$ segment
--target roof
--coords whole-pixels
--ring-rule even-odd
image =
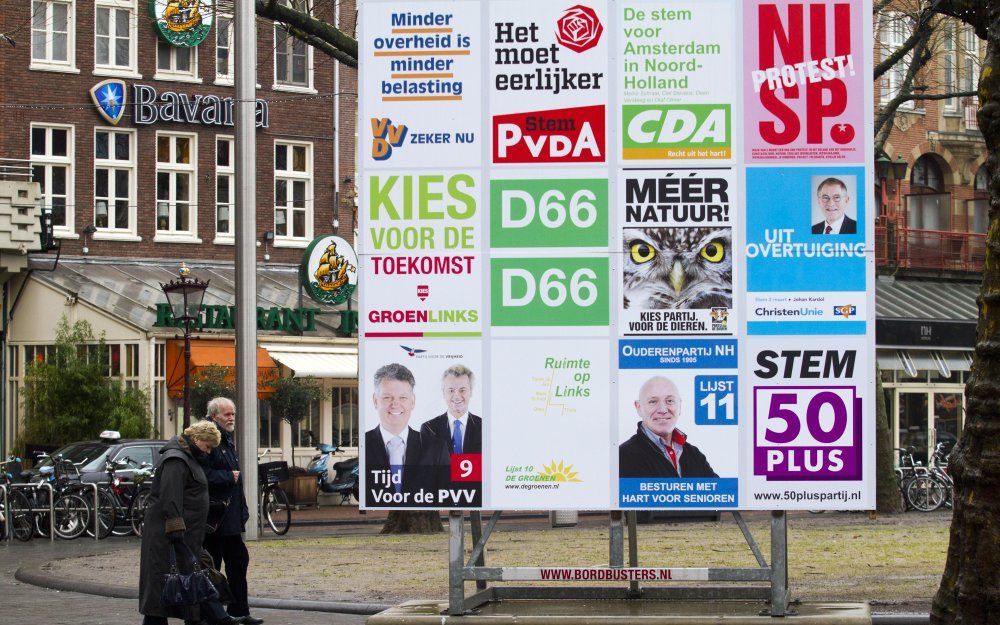
[[[157,304],[167,303],[160,285],[176,278],[180,262],[125,259],[61,259],[54,271],[45,271],[52,263],[47,257],[37,264],[33,263],[33,278],[75,295],[80,300],[148,331],[154,328]],[[298,308],[300,304],[298,281],[298,268],[294,266],[258,265],[256,270],[258,307]],[[235,267],[231,264],[193,261],[188,264],[192,271],[192,276],[210,282],[203,301],[207,305],[235,306]],[[347,309],[345,305],[325,306],[307,298],[302,305],[322,309],[323,313],[316,316],[316,331],[309,336],[334,337],[340,324],[340,315],[332,313]],[[351,305],[357,310],[357,299]],[[259,330],[260,335],[270,334]]]
[[[980,282],[934,280],[900,279],[889,276],[879,276],[876,281],[876,319],[901,319],[955,321],[976,323],[978,316],[978,309],[976,301],[980,291]]]

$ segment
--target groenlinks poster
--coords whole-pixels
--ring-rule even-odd
[[[359,26],[359,190],[361,503],[364,508],[549,510],[570,509],[868,509],[874,507],[874,260],[872,100],[871,2],[859,0],[608,0],[601,2],[498,0],[361,0]]]

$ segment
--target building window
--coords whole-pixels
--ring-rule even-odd
[[[275,68],[275,89],[296,90],[312,90],[312,49],[302,40],[290,34],[287,28],[281,25],[275,25],[275,46],[274,50]],[[281,4],[303,12],[309,12],[310,8],[308,0],[279,0]]]
[[[958,72],[958,51],[957,30],[953,22],[949,21],[944,24],[943,49],[943,82],[942,87],[945,93],[953,93],[959,90]],[[945,112],[956,112],[958,108],[958,99],[953,97],[945,100],[944,106]]]
[[[337,386],[332,389],[332,443],[339,447],[358,447],[359,441],[359,433],[358,416],[359,412],[358,399],[358,388],[354,386]]]
[[[879,56],[881,61],[891,55],[904,44],[912,32],[913,28],[913,19],[902,12],[885,12],[880,16],[879,31]],[[886,104],[900,94],[907,69],[912,61],[912,53],[908,53],[903,59],[897,62],[883,75],[881,83],[880,100],[882,104]],[[910,100],[901,104],[899,108],[912,109],[915,104]]]
[[[189,239],[196,236],[196,172],[197,154],[196,135],[186,134],[157,133],[156,225],[157,237],[163,239],[174,235]]]
[[[232,138],[219,136],[216,140],[216,236],[220,238],[229,238],[233,237],[234,197],[235,193],[234,178],[234,143]]]
[[[134,11],[134,2],[127,0],[98,0],[96,5],[95,24],[95,70],[101,70],[134,74],[136,70],[136,33],[137,23]]]
[[[51,69],[59,71],[75,71],[75,3],[67,0],[33,0],[31,23],[32,56],[31,69]]]
[[[277,450],[281,449],[280,433],[281,427],[281,420],[271,414],[269,403],[265,400],[258,398],[259,436],[258,444],[260,448],[268,448],[273,450]]]
[[[95,130],[95,201],[94,224],[98,230],[113,233],[135,235],[135,162],[134,135],[132,131],[103,129]]]
[[[228,84],[233,82],[234,45],[233,36],[233,19],[231,15],[218,14],[215,21],[216,33],[216,82]]]
[[[311,240],[313,227],[312,220],[312,144],[305,143],[275,142],[275,243]]]
[[[316,401],[311,404],[310,413],[293,424],[291,428],[292,442],[292,447],[307,447],[312,448],[316,446],[321,442],[319,426],[320,422],[320,402]]]
[[[51,212],[53,225],[57,233],[61,230],[63,234],[70,234],[73,226],[73,126],[45,126],[32,124],[30,149],[34,182],[40,183],[41,191],[40,201],[42,209]]]
[[[154,79],[171,80],[177,80],[191,82],[201,82],[197,77],[197,48],[178,47],[171,44],[161,38],[157,38],[157,71]]]
[[[910,185],[914,187],[924,187],[931,192],[944,192],[943,175],[940,165],[936,162],[934,158],[928,155],[919,157],[911,169]]]

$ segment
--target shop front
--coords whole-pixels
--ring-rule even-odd
[[[877,361],[880,369],[886,406],[891,422],[896,447],[914,450],[915,459],[926,465],[938,443],[944,443],[949,449],[957,440],[964,426],[965,401],[964,388],[971,372],[977,313],[975,300],[980,286],[975,283],[879,279],[876,302]]]
[[[46,355],[55,343],[55,327],[63,318],[71,324],[82,319],[90,323],[96,340],[103,340],[109,353],[110,375],[119,377],[124,384],[149,390],[150,414],[156,432],[163,437],[178,433],[183,422],[183,337],[170,315],[160,284],[175,277],[177,268],[143,261],[62,260],[52,271],[37,270],[11,284],[6,312],[10,320],[5,348],[4,442],[15,440],[26,364]],[[349,333],[355,326],[352,302],[334,306],[315,303],[299,293],[296,267],[261,267],[258,272],[258,341],[257,358],[259,446],[268,459],[280,459],[304,467],[320,442],[335,444],[356,455],[358,437],[357,338]],[[191,334],[191,376],[210,367],[223,367],[232,380],[235,360],[234,317],[235,290],[233,265],[192,265],[192,275],[209,282],[201,314]],[[322,400],[313,403],[309,415],[293,425],[272,417],[267,401],[273,380],[279,376],[309,377],[322,387]],[[192,419],[203,416],[204,406],[192,406]]]

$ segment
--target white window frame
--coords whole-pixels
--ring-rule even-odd
[[[903,13],[890,11],[883,13],[879,29],[879,47],[881,51],[880,60],[888,57],[905,42],[912,32],[913,25],[907,15]],[[880,98],[880,103],[884,105],[893,99],[898,94],[904,78],[907,66],[912,62],[912,53],[908,53],[904,58],[898,62],[884,74],[881,81]],[[899,109],[912,110],[915,106],[915,100],[908,100],[900,105]]]
[[[30,123],[28,151],[31,159],[32,170],[36,166],[42,166],[46,168],[47,191],[39,197],[39,202],[42,207],[50,207],[51,187],[51,170],[52,166],[65,167],[66,174],[65,225],[53,225],[53,235],[60,238],[79,238],[75,231],[74,191],[75,187],[75,126],[64,124]],[[51,155],[51,133],[53,129],[65,130],[67,134],[67,152],[65,156]],[[36,128],[46,128],[46,153],[41,155],[34,154],[31,148],[31,139]]]
[[[234,84],[235,59],[234,22],[234,16],[228,13],[223,13],[219,12],[216,16],[214,25],[216,46],[216,71],[215,84],[224,85],[230,85]],[[227,57],[228,61],[225,74],[220,72],[219,59],[218,52],[222,46],[219,45],[219,36],[222,31],[221,25],[223,21],[228,21],[229,25],[229,40],[226,48],[228,51]]]
[[[154,242],[187,243],[199,244],[203,241],[197,237],[198,229],[197,219],[198,213],[198,135],[194,133],[156,131],[156,179],[154,183]],[[171,175],[171,179],[168,202],[168,226],[174,219],[176,203],[176,174],[186,174],[190,176],[189,198],[187,202],[189,230],[178,231],[175,226],[167,230],[159,230],[158,225],[158,213],[159,205],[158,182],[160,173],[167,173]],[[182,164],[174,162],[176,158],[177,137],[189,138],[190,142],[190,163]],[[169,162],[160,162],[158,152],[160,137],[170,137]]]
[[[942,88],[945,93],[958,91],[959,85],[959,56],[958,52],[959,42],[958,28],[955,22],[949,20],[944,23],[942,47],[943,51],[942,64]],[[958,112],[958,98],[953,97],[944,100],[944,112],[953,114]]]
[[[979,51],[980,40],[976,35],[974,30],[971,26],[965,25],[963,29],[964,39],[963,52],[964,50],[963,67],[964,73],[963,80],[964,90],[976,90],[979,72],[976,69],[980,62]]]
[[[314,64],[313,47],[303,43],[306,53],[306,84],[295,84],[287,82],[278,82],[278,65],[279,55],[278,50],[281,36],[279,32],[285,30],[282,25],[275,23],[273,32],[274,38],[274,60],[273,64],[274,78],[272,90],[279,91],[314,94],[318,92],[314,87]],[[308,11],[312,11],[312,0],[294,0],[299,2],[304,2]],[[278,0],[283,5],[289,5],[293,0]],[[290,39],[296,39],[290,35],[286,35]]]
[[[93,236],[93,240],[106,240],[139,241],[143,240],[137,234],[137,135],[135,130],[112,127],[94,127],[94,225],[97,229]],[[112,215],[114,199],[113,190],[115,186],[113,172],[117,170],[129,170],[128,202],[127,206],[129,227],[124,229],[114,227]],[[109,185],[108,210],[108,227],[97,226],[97,172],[99,168],[109,170],[108,181]],[[128,161],[114,158],[114,137],[117,133],[129,136],[130,145]],[[105,159],[98,158],[96,151],[97,135],[103,132],[109,134],[109,157]]]
[[[176,52],[179,48],[171,44],[157,35],[156,54],[156,70],[153,79],[158,80],[194,83],[200,84],[204,81],[198,76],[198,46],[184,49],[191,51],[190,71],[176,70]],[[169,49],[170,57],[170,69],[160,69],[160,59],[161,49]]]
[[[31,17],[28,25],[31,33],[31,60],[29,66],[30,70],[70,73],[79,73],[80,71],[76,66],[76,0],[30,0]],[[53,60],[51,46],[52,40],[51,33],[52,7],[57,4],[66,5],[67,9],[67,47],[65,60]],[[45,49],[44,58],[36,58],[35,33],[39,29],[35,29],[36,5],[45,5]]]
[[[94,8],[94,75],[136,78],[143,78],[138,72],[138,18],[134,0],[96,0]],[[114,48],[115,39],[121,37],[121,33],[116,32],[116,20],[112,19],[115,11],[124,10],[129,11],[128,26],[128,38],[129,44],[128,65],[117,65],[110,62],[114,55]],[[102,10],[110,10],[109,21],[109,63],[98,63],[97,56],[98,36],[97,29],[98,13]]]
[[[214,211],[215,244],[228,245],[234,245],[235,193],[235,146],[234,137],[230,135],[217,135],[215,139],[215,155],[216,177]],[[229,207],[229,232],[223,233],[218,230],[218,210],[220,203],[218,196],[219,175],[224,175],[228,177],[229,202],[225,204]],[[229,166],[223,166],[219,164],[219,141],[229,142]]]
[[[272,191],[274,191],[274,230],[275,236],[274,247],[290,247],[305,248],[313,238],[314,224],[314,203],[313,196],[314,182],[313,178],[314,160],[314,146],[312,142],[284,140],[274,140],[275,151],[278,146],[285,146],[289,149],[285,164],[290,168],[293,162],[292,149],[297,146],[306,147],[306,172],[300,172],[290,169],[278,170],[276,159],[274,165],[274,181]],[[283,209],[286,213],[286,232],[292,231],[293,215],[295,211],[303,211],[305,231],[302,236],[284,235],[278,235],[278,209]],[[305,181],[305,208],[292,208],[293,197],[292,188],[295,181]],[[285,205],[279,206],[277,202],[276,186],[279,179],[288,182]]]

